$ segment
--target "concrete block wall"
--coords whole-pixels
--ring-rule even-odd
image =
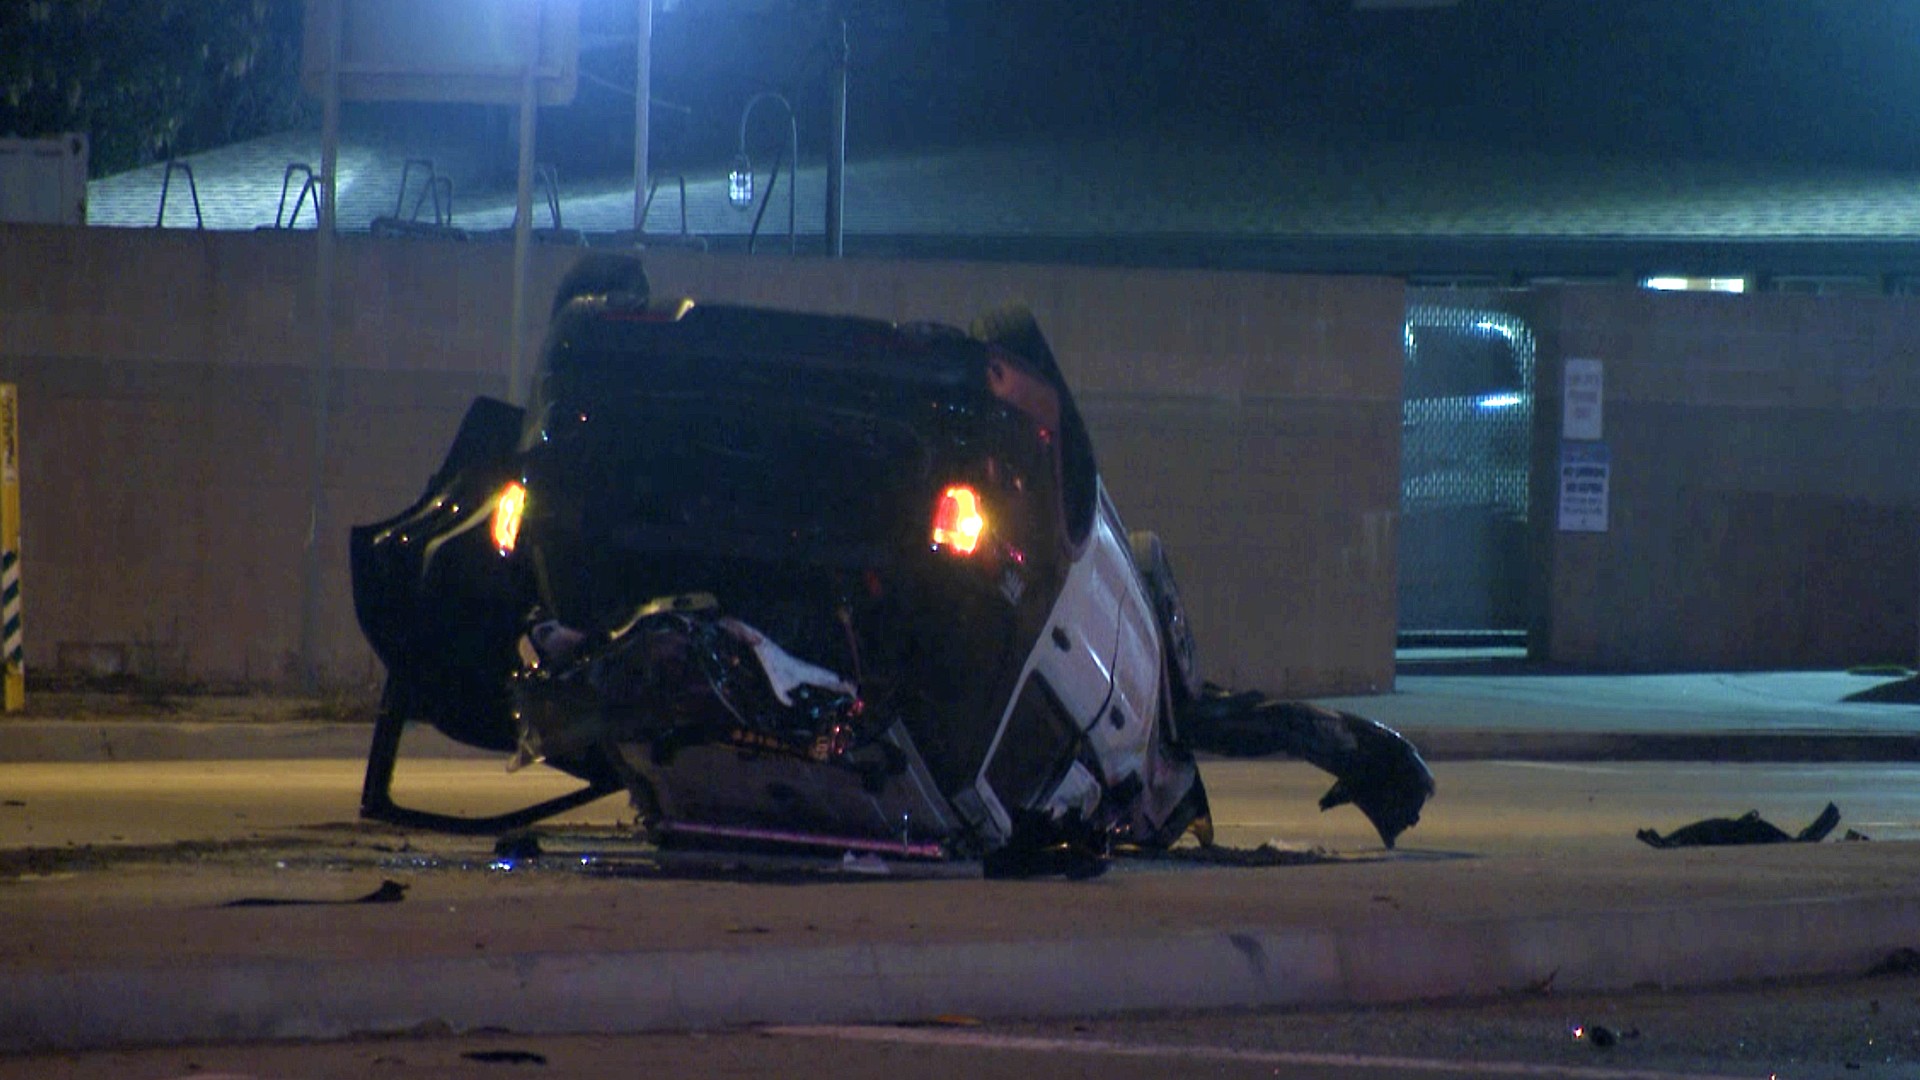
[[[1544,290],[1526,302],[1539,344],[1539,404],[1535,416],[1535,549],[1538,554],[1533,649],[1547,659],[1587,668],[1630,670],[1832,667],[1874,662],[1914,663],[1920,632],[1920,472],[1913,468],[1920,423],[1920,303],[1901,297],[1672,294],[1606,286]],[[1568,357],[1600,359],[1605,365],[1604,435],[1612,456],[1610,530],[1602,535],[1555,530],[1562,377]]]
[[[286,685],[296,673],[315,440],[315,311],[312,235],[16,227],[0,232],[0,377],[21,385],[25,605],[29,670],[47,670],[74,656],[122,658],[139,674],[264,686]],[[338,339],[325,484],[329,514],[317,527],[325,600],[319,652],[330,682],[369,685],[378,673],[352,622],[344,558],[346,525],[387,515],[412,500],[476,390],[501,393],[510,249],[444,249],[347,242],[342,245],[334,321]]]
[[[1033,304],[1078,392],[1117,503],[1131,527],[1161,531],[1173,555],[1211,677],[1293,695],[1389,689],[1392,681],[1402,287],[1393,281],[1043,267],[728,257],[665,251],[647,256],[657,293],[956,323],[1012,298]],[[294,676],[314,445],[312,236],[0,226],[0,377],[21,385],[28,665],[52,667],[60,646],[123,645],[153,674],[272,686]],[[395,513],[418,495],[474,393],[504,394],[511,248],[347,237],[340,242],[324,515],[312,532],[324,558],[317,654],[330,683],[371,690],[380,675],[353,622],[345,559],[346,528]],[[554,285],[577,251],[536,247],[528,305],[537,335]]]

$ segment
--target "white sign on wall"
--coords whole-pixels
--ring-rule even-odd
[[[333,29],[340,33],[337,89],[341,100],[455,102],[518,104],[530,64],[540,105],[552,106],[570,104],[577,90],[581,0],[309,0],[305,8],[302,66],[303,88],[313,96],[324,100]]]
[[[1565,360],[1563,392],[1563,418],[1562,437],[1567,440],[1594,441],[1603,438],[1603,398],[1604,380],[1603,363],[1598,359],[1570,359]]]
[[[1559,530],[1563,532],[1606,532],[1608,528],[1610,469],[1610,449],[1602,442],[1563,442],[1560,467]]]

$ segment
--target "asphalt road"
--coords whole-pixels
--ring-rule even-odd
[[[687,1077],[832,1076],[839,1080],[893,1080],[900,1077],[1013,1080],[1041,1077],[1099,1077],[1103,1080],[1189,1076],[1339,1080],[1420,1080],[1443,1076],[1644,1080],[1714,1077],[1776,1077],[1782,1080],[1886,1080],[1920,1077],[1920,979],[1906,975],[1687,994],[1537,995],[1457,1006],[1165,1014],[1031,1023],[983,1022],[960,1016],[933,1025],[776,1027],[630,1037],[423,1033],[417,1037],[349,1040],[335,1043],[211,1046],[0,1058],[0,1080],[363,1080],[444,1080],[525,1076],[572,1078],[648,1075]]]
[[[904,882],[876,891],[854,883],[795,888],[653,878],[647,881],[492,873],[485,841],[371,831],[353,825],[361,767],[355,760],[256,761],[0,765],[0,927],[13,929],[13,963],[32,974],[36,941],[60,941],[56,966],[173,963],[186,941],[221,942],[216,953],[318,963],[404,945],[426,957],[516,955],[570,948],[634,951],[674,944],[647,936],[655,926],[729,955],[894,941],[907,948],[937,941],[948,908],[988,922],[980,932],[1046,940],[1159,925],[1155,913],[1197,888],[1223,930],[1262,924],[1278,906],[1291,926],[1475,920],[1490,911],[1597,913],[1583,925],[1655,904],[1712,905],[1778,895],[1776,876],[1810,905],[1906,887],[1920,826],[1920,766],[1443,762],[1427,817],[1388,858],[1357,811],[1314,809],[1327,776],[1283,760],[1206,762],[1221,841],[1243,851],[1266,842],[1345,855],[1336,863],[1213,877],[1162,864],[1124,868],[1099,883]],[[633,1038],[433,1032],[410,1038],[0,1059],[0,1077],[599,1076],[645,1070],[673,1075],[831,1074],[841,1076],[1168,1075],[1398,1077],[1441,1075],[1582,1076],[1592,1080],[1683,1074],[1801,1077],[1920,1076],[1920,984],[1896,980],[1815,988],[1785,1006],[1735,1003],[1675,1027],[1669,1018],[1695,1008],[1692,995],[1616,1007],[1530,991],[1481,1013],[1430,1009],[1247,1013],[928,1028],[845,1028]],[[1632,834],[1754,809],[1793,832],[1831,800],[1872,843],[1694,853],[1651,852]],[[407,761],[397,789],[402,800],[445,810],[485,812],[564,791],[570,780],[538,769],[507,776],[493,760]],[[233,897],[347,898],[390,873],[413,882],[405,905],[227,909]],[[1571,1038],[1564,1025],[1590,1019],[1644,1035],[1604,1051]],[[618,796],[568,815],[576,826],[618,826],[630,814]],[[183,847],[225,843],[217,859],[168,857]],[[544,1056],[484,1062],[461,1055],[490,1049]],[[29,856],[89,850],[72,862]],[[1534,986],[1514,976],[1501,989]]]
[[[1635,850],[1634,832],[1648,826],[1664,832],[1705,817],[1735,816],[1753,808],[1788,832],[1796,832],[1832,800],[1843,812],[1839,834],[1850,827],[1876,840],[1920,839],[1920,765],[1816,764],[1461,762],[1436,765],[1439,791],[1420,824],[1401,839],[1403,849],[1513,855]],[[276,830],[307,828],[355,820],[362,763],[348,760],[0,764],[0,849],[237,840]],[[1295,761],[1210,761],[1203,765],[1221,842],[1244,848],[1265,843],[1355,851],[1379,848],[1378,837],[1350,806],[1320,814],[1315,805],[1331,778]],[[494,812],[570,790],[571,778],[539,767],[509,775],[493,760],[405,761],[395,792],[399,800],[436,809],[474,813]],[[565,816],[566,822],[610,827],[633,819],[624,796],[612,796]]]

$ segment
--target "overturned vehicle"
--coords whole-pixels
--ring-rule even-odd
[[[660,843],[772,845],[909,858],[975,858],[1013,869],[1085,864],[1119,848],[1164,849],[1190,830],[1210,843],[1209,805],[1193,752],[1292,753],[1335,774],[1322,808],[1352,801],[1389,844],[1416,820],[1434,781],[1414,748],[1388,729],[1353,716],[1203,685],[1174,579],[1155,536],[1127,532],[1101,481],[1088,435],[1052,353],[1029,313],[1012,308],[960,329],[651,298],[636,260],[593,255],[562,283],[527,409],[479,398],[422,498],[398,517],[352,531],[351,554],[356,615],[389,674],[361,801],[365,817],[464,832],[509,829],[623,789]],[[457,818],[396,806],[389,791],[403,725],[422,719],[457,741],[557,767],[582,779],[579,792],[494,818]]]

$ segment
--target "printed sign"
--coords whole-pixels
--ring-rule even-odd
[[[1603,438],[1603,393],[1604,381],[1603,362],[1593,359],[1566,359],[1564,370],[1562,438],[1567,440],[1594,441]]]
[[[1610,470],[1609,448],[1603,442],[1564,442],[1561,448],[1559,530],[1565,532],[1607,532]]]

